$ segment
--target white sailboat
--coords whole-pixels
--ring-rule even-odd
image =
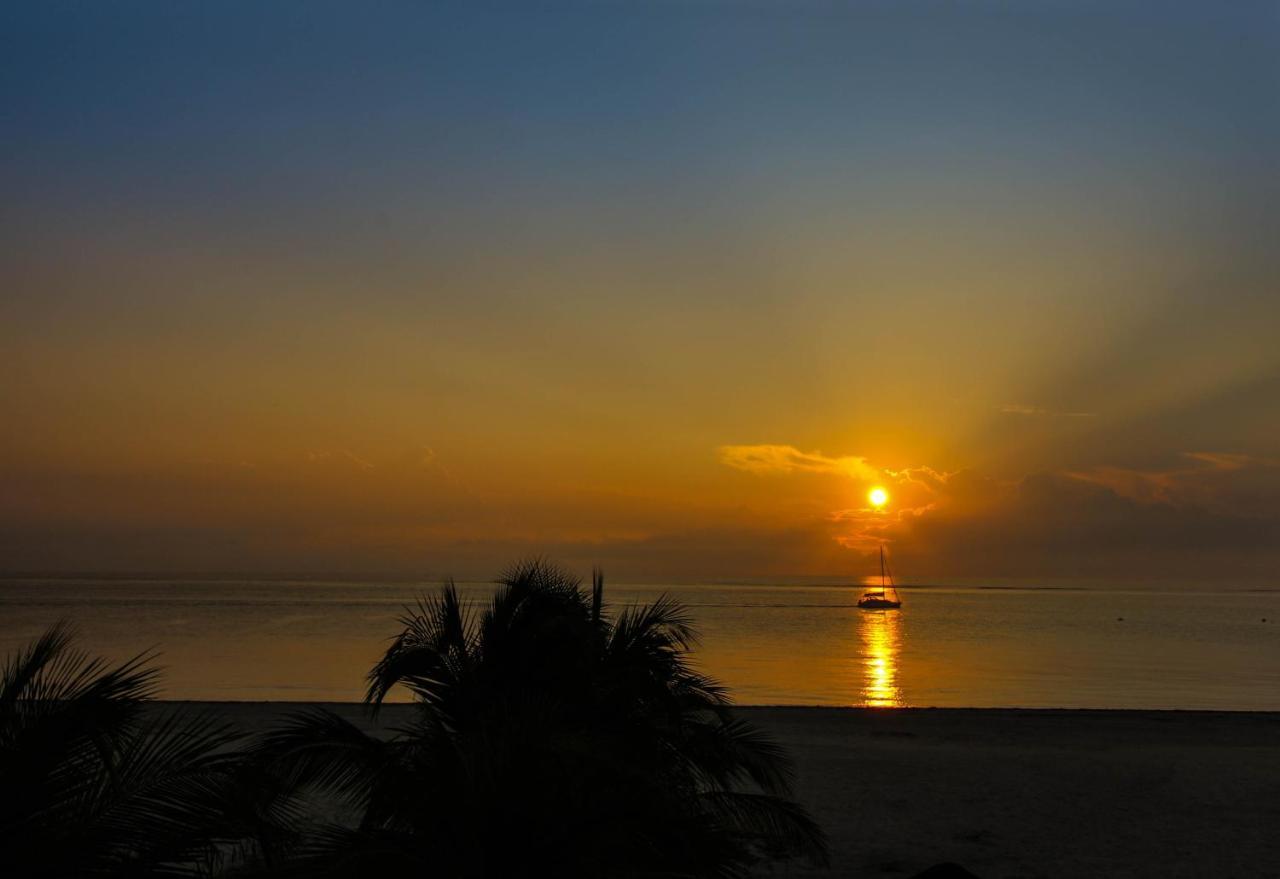
[[[901,607],[901,600],[896,590],[891,573],[886,562],[883,544],[880,548],[880,556],[881,580],[879,590],[871,589],[865,592],[856,603],[859,608],[877,610],[897,609]]]

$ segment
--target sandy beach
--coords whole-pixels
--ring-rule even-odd
[[[796,708],[745,707],[738,710],[786,744],[799,766],[798,795],[831,835],[832,863],[825,872],[789,867],[780,876],[905,877],[943,861],[957,862],[984,879],[1083,877],[1280,877],[1280,713]],[[211,710],[253,733],[301,703],[179,703]],[[380,724],[393,727],[405,706],[390,706]],[[354,719],[363,717],[359,705],[327,706]]]

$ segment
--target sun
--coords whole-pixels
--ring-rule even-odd
[[[868,495],[868,500],[873,507],[878,509],[883,507],[887,502],[889,498],[887,491],[882,487],[877,486],[871,489]]]

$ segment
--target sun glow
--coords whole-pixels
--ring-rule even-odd
[[[878,486],[871,489],[868,495],[868,499],[873,508],[880,509],[888,502],[888,492],[883,488]]]

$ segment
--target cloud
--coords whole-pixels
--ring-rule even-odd
[[[1179,457],[1189,463],[1184,466],[1149,469],[1102,466],[1066,473],[1072,478],[1106,487],[1123,496],[1147,502],[1157,502],[1185,505],[1198,504],[1211,507],[1232,507],[1249,500],[1249,496],[1261,493],[1274,500],[1274,495],[1280,492],[1280,463],[1271,459],[1236,453],[1199,451],[1182,453]]]
[[[486,577],[510,558],[542,553],[584,571],[597,562],[626,579],[846,578],[867,568],[878,544],[889,543],[905,576],[945,583],[959,578],[1010,577],[1038,583],[1057,576],[1195,578],[1244,582],[1267,580],[1280,568],[1280,464],[1273,458],[1210,448],[1173,454],[1148,469],[1110,465],[1000,478],[970,469],[948,472],[923,463],[899,469],[880,468],[863,456],[803,452],[788,444],[721,447],[720,461],[739,472],[716,498],[691,509],[687,496],[596,491],[521,495],[482,486],[473,493],[445,478],[431,449],[417,447],[365,460],[339,450],[289,458],[288,466],[210,470],[208,466],[143,480],[133,474],[0,474],[0,569],[17,570],[84,570],[88,558],[101,569],[395,572]],[[892,499],[885,510],[872,510],[864,497],[870,484],[885,485]]]
[[[882,543],[891,542],[908,521],[928,514],[945,494],[945,487],[952,475],[927,466],[910,467],[895,471],[874,466],[865,457],[850,455],[835,457],[816,452],[803,452],[790,445],[743,445],[719,447],[721,461],[728,466],[758,475],[820,474],[882,485],[889,490],[891,504],[883,509],[875,509],[865,500],[857,506],[833,509],[825,517],[832,540],[846,548],[869,553]]]
[[[368,457],[346,448],[312,449],[302,457],[303,472],[308,476],[320,475],[336,478],[350,476],[391,481],[419,478],[425,476],[438,477],[457,482],[454,473],[445,466],[436,450],[428,445],[421,445]],[[289,470],[294,462],[287,462],[280,470]]]
[[[856,507],[833,510],[827,518],[839,527],[833,538],[847,548],[863,552],[872,552],[881,544],[892,543],[909,528],[911,522],[930,514],[947,498],[946,486],[951,476],[924,467],[895,472],[885,471],[889,478],[884,481],[890,493],[890,503],[883,509],[874,508],[868,503]]]
[[[375,465],[346,449],[318,449],[307,452],[306,463],[313,465],[322,465],[339,469],[353,469],[359,471],[369,471],[374,469]]]
[[[1031,417],[1064,418],[1095,418],[1097,413],[1082,411],[1058,411],[1040,407],[1016,404],[1005,404],[997,408],[1003,414]]]
[[[1272,460],[1244,454],[1215,452],[1187,452],[1182,455],[1187,458],[1207,465],[1213,469],[1218,470],[1234,471],[1249,467],[1274,467],[1278,464]]]
[[[1278,558],[1274,543],[1280,535],[1280,519],[1155,498],[1127,495],[1107,485],[1060,474],[1028,475],[1005,491],[991,485],[978,489],[989,494],[984,508],[975,498],[960,496],[955,504],[939,506],[935,514],[914,522],[902,541],[922,566],[959,575],[1071,575],[1112,576],[1118,579],[1150,577],[1237,576],[1269,572]]]
[[[881,478],[881,471],[868,463],[865,458],[857,456],[829,457],[819,452],[803,452],[790,445],[763,444],[759,445],[723,445],[718,450],[721,462],[733,468],[761,475],[781,475],[797,473],[835,474],[861,480],[874,481]]]
[[[615,539],[596,542],[567,542],[537,548],[582,569],[598,563],[614,574],[627,579],[682,580],[770,579],[776,580],[817,572],[827,575],[838,575],[855,569],[846,549],[832,539],[829,524],[819,521],[800,521],[788,526],[768,528],[727,525],[678,531],[664,531],[634,539]]]
[[[948,577],[1085,575],[1118,577],[1252,576],[1272,570],[1280,558],[1280,464],[1270,459],[1231,452],[1197,451],[1178,454],[1170,467],[1146,469],[1100,466],[1069,472],[1041,472],[1003,480],[971,470],[946,472],[924,465],[895,470],[876,468],[861,456],[833,457],[781,445],[722,448],[722,460],[730,466],[760,474],[826,473],[834,480],[851,472],[842,462],[857,462],[857,471],[868,471],[891,492],[891,504],[881,511],[864,504],[830,508],[824,520],[828,539],[851,552],[869,554],[882,544],[891,544],[904,567],[922,576]]]
[[[945,582],[961,578],[1012,577],[1035,583],[1058,577],[1106,578],[1116,583],[1148,578],[1256,579],[1270,575],[1280,558],[1280,518],[1128,497],[1106,486],[1062,474],[1038,473],[1006,481],[966,469],[919,485],[910,502],[883,514],[855,508],[788,522],[745,527],[728,522],[627,538],[517,542],[498,538],[435,548],[436,556],[466,558],[465,566],[482,572],[488,559],[542,552],[582,570],[597,562],[621,579],[683,580],[815,576],[833,579],[856,577],[881,542],[891,544],[900,571],[911,580]],[[902,493],[909,484],[901,472],[890,489]]]

